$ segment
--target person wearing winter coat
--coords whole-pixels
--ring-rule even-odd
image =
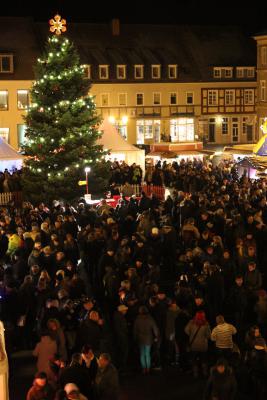
[[[256,267],[256,263],[254,262],[250,262],[248,265],[248,269],[245,275],[244,280],[245,286],[248,290],[253,292],[258,290],[261,289],[262,285],[262,277],[260,272]]]
[[[52,380],[53,374],[50,367],[50,362],[54,357],[57,352],[58,348],[56,340],[51,337],[48,332],[44,332],[39,343],[37,343],[35,348],[33,351],[33,355],[38,358],[37,359],[37,371],[40,372],[45,372],[49,381],[51,378]]]
[[[61,388],[64,388],[67,384],[71,382],[78,386],[79,390],[86,396],[89,396],[91,392],[91,385],[90,372],[88,368],[83,365],[83,359],[81,353],[73,353],[72,358],[70,365],[61,371],[59,381]]]
[[[99,356],[98,363],[98,370],[96,375],[95,384],[97,400],[118,400],[119,392],[119,384],[118,373],[115,367],[111,362],[111,358],[109,354],[103,353]]]
[[[154,320],[149,313],[147,307],[141,306],[139,309],[139,314],[136,319],[134,323],[134,337],[137,342],[139,346],[140,352],[140,360],[142,368],[144,374],[150,373],[151,363],[151,347],[154,341],[158,341],[158,334],[159,336],[158,328]]]
[[[180,310],[175,301],[172,301],[170,305],[169,303],[168,309],[166,313],[165,336],[167,348],[167,357],[169,361],[173,361],[176,363],[178,363],[179,354],[179,350],[176,342],[175,335],[175,321],[180,311]]]
[[[128,307],[122,304],[117,307],[117,311],[114,312],[113,317],[113,328],[116,340],[116,352],[118,356],[117,361],[121,371],[125,371],[127,367],[128,351],[129,346],[128,339],[128,323],[126,318],[126,314],[128,310]]]
[[[189,321],[185,328],[185,332],[189,338],[189,350],[192,360],[194,377],[198,377],[199,371],[199,361],[201,364],[203,376],[207,374],[206,355],[208,348],[208,342],[211,336],[211,332],[209,324],[203,311],[198,311],[195,315],[193,319]]]
[[[210,376],[207,383],[204,396],[204,400],[234,400],[236,395],[237,389],[237,385],[235,377],[234,377],[232,369],[229,367],[227,362],[223,359],[219,359],[216,364],[216,366],[211,369]]]

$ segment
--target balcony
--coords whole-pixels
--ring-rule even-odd
[[[190,117],[194,117],[195,113],[196,105],[159,105],[155,106],[137,106],[133,107],[129,106],[119,106],[115,107],[113,106],[97,107],[102,117],[113,115],[119,118],[124,115],[134,118],[161,118]]]

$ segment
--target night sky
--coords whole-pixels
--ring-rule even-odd
[[[145,23],[188,24],[225,25],[229,24],[242,25],[247,32],[252,34],[263,30],[267,30],[267,0],[258,0],[251,2],[243,0],[170,0],[166,1],[162,0],[108,0],[29,0],[14,0],[12,1],[1,1],[0,15],[19,16],[31,16],[40,21],[45,21],[58,12],[70,22],[109,22],[112,18],[117,17],[124,23]]]

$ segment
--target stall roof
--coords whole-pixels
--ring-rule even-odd
[[[175,158],[178,156],[184,155],[187,156],[194,156],[208,154],[204,151],[188,150],[179,150],[181,151],[176,150],[173,150],[169,151],[153,151],[147,154],[146,157],[153,157],[159,156],[163,158]]]
[[[267,156],[262,156],[256,157],[258,156],[254,156],[250,157],[246,157],[235,164],[242,167],[249,168],[247,167],[253,168],[257,170],[263,170],[267,169]]]

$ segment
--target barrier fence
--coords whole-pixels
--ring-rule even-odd
[[[9,205],[13,203],[17,206],[22,204],[22,192],[2,192],[4,193],[0,193],[0,206],[4,206]]]
[[[158,199],[163,200],[165,199],[165,189],[163,186],[159,186],[149,185],[143,184],[145,185],[124,185],[120,186],[120,191],[123,195],[128,196],[135,195],[140,198],[142,192],[145,192],[146,195],[149,196],[153,193]]]

